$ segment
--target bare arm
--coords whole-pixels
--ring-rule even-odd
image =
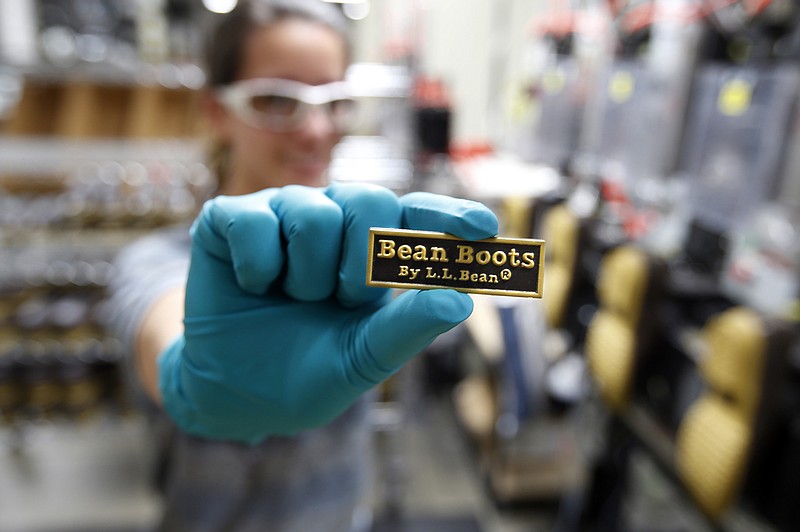
[[[166,346],[174,340],[177,335],[183,332],[184,302],[184,296],[185,292],[183,288],[176,288],[165,293],[157,299],[147,312],[137,335],[134,350],[136,375],[145,391],[157,404],[161,403],[158,381],[157,357]]]

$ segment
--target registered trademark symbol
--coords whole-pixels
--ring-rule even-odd
[[[512,275],[510,269],[502,269],[500,273],[501,278],[506,281],[510,279]]]

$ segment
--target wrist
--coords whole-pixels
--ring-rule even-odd
[[[190,400],[185,394],[182,384],[182,371],[183,353],[185,346],[184,335],[179,335],[159,353],[157,358],[158,376],[158,387],[161,398],[162,407],[173,421],[181,428],[189,432],[193,432],[192,428],[195,420],[195,411]]]

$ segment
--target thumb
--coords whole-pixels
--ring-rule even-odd
[[[367,349],[367,353],[372,355],[370,362],[364,361],[360,368],[362,375],[375,382],[383,380],[427,346],[439,335],[451,329],[469,317],[473,308],[473,302],[467,294],[449,290],[410,291],[405,292],[372,315],[364,326],[364,339]]]

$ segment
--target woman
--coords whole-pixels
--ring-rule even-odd
[[[343,81],[350,56],[345,27],[337,9],[318,0],[243,2],[219,25],[208,51],[209,94],[204,108],[223,149],[219,196],[205,205],[190,233],[184,228],[165,230],[130,246],[119,255],[111,299],[111,325],[133,350],[133,373],[152,402],[162,407],[178,428],[171,445],[166,474],[164,530],[346,531],[359,529],[369,479],[370,435],[366,421],[366,392],[393,373],[437,336],[467,318],[472,308],[469,297],[447,290],[408,293],[391,301],[385,290],[364,287],[367,228],[375,226],[441,230],[474,240],[495,235],[498,226],[494,215],[478,203],[417,193],[400,198],[380,187],[327,185],[326,173],[333,147],[339,141],[350,104]]]

